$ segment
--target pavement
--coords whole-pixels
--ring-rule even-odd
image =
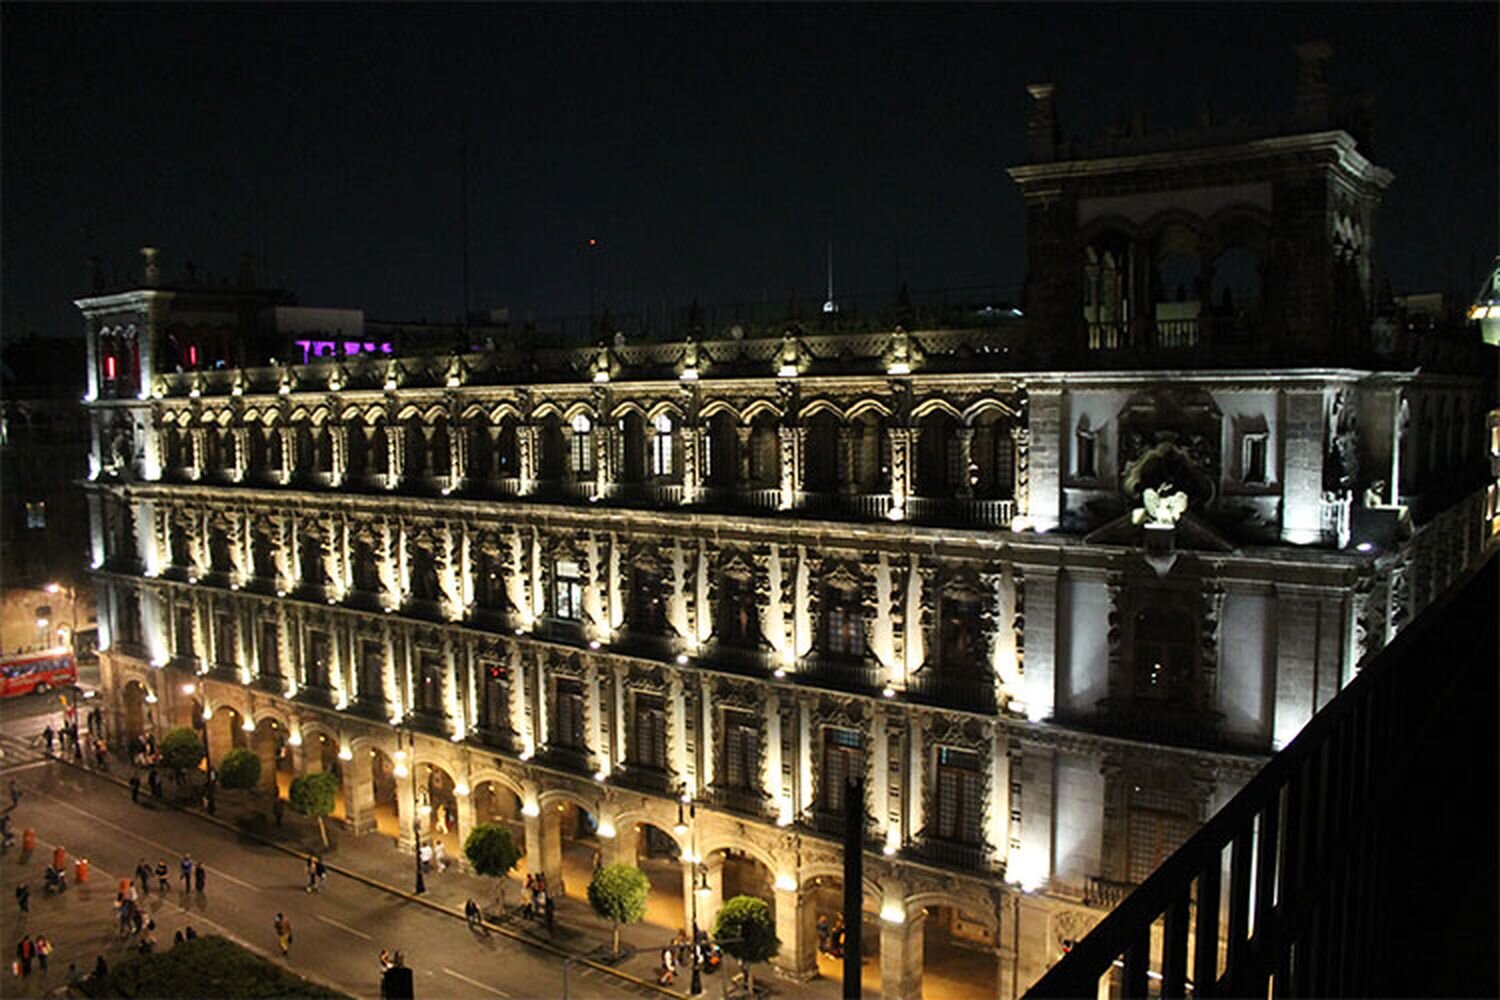
[[[139,860],[167,860],[174,886],[164,898],[154,892],[143,901],[157,925],[158,947],[170,947],[174,931],[191,923],[200,933],[219,933],[279,962],[272,925],[276,912],[286,913],[294,925],[294,943],[284,963],[294,971],[355,997],[378,996],[378,956],[381,948],[401,949],[414,972],[418,997],[561,997],[566,966],[569,995],[576,997],[685,996],[689,976],[680,974],[672,991],[654,985],[657,958],[673,932],[645,923],[621,929],[629,958],[607,962],[610,928],[580,899],[560,899],[552,932],[513,911],[521,896],[519,881],[504,892],[512,912],[499,911],[496,881],[451,869],[426,876],[427,893],[413,896],[414,861],[388,838],[329,829],[333,847],[322,851],[316,823],[287,811],[282,828],[271,822],[268,797],[220,790],[216,815],[152,800],[145,790],[134,804],[125,783],[131,770],[115,761],[110,775],[47,758],[31,744],[57,703],[46,698],[23,698],[0,705],[0,780],[16,779],[23,798],[10,813],[18,842],[4,857],[6,897],[22,877],[31,884],[31,913],[21,917],[12,898],[3,899],[1,928],[9,949],[22,933],[46,933],[56,947],[48,975],[6,980],[5,996],[39,996],[66,980],[69,961],[86,973],[101,953],[113,964],[133,944],[118,939],[112,904],[120,880],[130,876]],[[91,878],[56,897],[42,892],[42,872],[58,843],[68,850],[70,884],[74,857],[89,857]],[[803,984],[776,978],[767,966],[755,970],[757,993],[828,1000],[839,995],[839,983],[825,979]],[[176,862],[184,853],[206,863],[206,892],[183,892]],[[331,874],[322,892],[306,893],[304,855],[321,852]],[[471,933],[461,919],[465,900],[479,900],[488,917],[484,930]],[[734,992],[727,967],[703,979],[704,996],[725,996]],[[37,830],[38,846],[30,857],[20,856],[20,833],[29,826]]]

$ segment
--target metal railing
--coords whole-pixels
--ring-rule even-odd
[[[909,676],[906,681],[905,699],[916,703],[963,709],[976,712],[991,713],[996,710],[995,684],[993,675],[988,673],[965,676],[936,664]]]
[[[1226,805],[1046,973],[1025,995],[1036,998],[1095,996],[1103,977],[1117,975],[1123,997],[1167,996],[1266,996],[1271,981],[1277,996],[1364,996],[1377,991],[1382,956],[1401,943],[1387,939],[1397,908],[1414,904],[1391,897],[1387,884],[1390,862],[1401,857],[1403,829],[1412,821],[1403,811],[1417,757],[1448,738],[1444,723],[1479,677],[1495,670],[1498,643],[1492,617],[1500,594],[1494,555],[1397,637]]]

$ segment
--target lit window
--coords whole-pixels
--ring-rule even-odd
[[[936,836],[942,840],[973,845],[981,844],[982,786],[979,755],[971,751],[942,747],[938,749],[936,804]]]
[[[554,605],[553,612],[556,617],[571,620],[579,620],[582,616],[582,584],[581,571],[578,563],[566,560],[557,560],[554,564]]]
[[[46,506],[44,501],[26,502],[26,525],[28,529],[44,529],[46,525]]]
[[[593,464],[591,432],[592,426],[588,418],[581,414],[573,418],[571,425],[573,433],[569,458],[571,470],[576,474],[585,474],[592,471]]]
[[[1241,453],[1242,481],[1248,484],[1263,484],[1267,482],[1267,436],[1263,434],[1246,434],[1242,440]]]
[[[652,472],[654,476],[668,476],[672,474],[673,458],[673,425],[669,416],[661,413],[653,422],[655,433],[653,441]]]

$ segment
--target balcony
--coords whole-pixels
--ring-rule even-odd
[[[627,762],[610,776],[610,782],[621,787],[664,796],[672,796],[678,786],[673,775],[667,768]]]
[[[843,810],[831,811],[824,809],[821,805],[814,808],[808,815],[807,825],[817,833],[836,838],[844,838],[846,829],[846,818]],[[870,841],[870,817],[865,815],[865,839]]]
[[[684,488],[681,484],[669,483],[622,483],[616,485],[611,492],[611,499],[630,504],[644,505],[654,507],[673,507],[682,505],[684,501]]]
[[[1085,883],[1083,898],[1085,905],[1106,910],[1112,910],[1136,887],[1135,883],[1107,879],[1101,876],[1088,876]]]
[[[763,678],[772,674],[781,664],[780,658],[769,649],[743,647],[715,641],[705,650],[695,656],[695,665],[709,669],[746,676]]]
[[[998,871],[1003,867],[1000,862],[992,858],[991,853],[984,845],[947,840],[931,836],[924,836],[919,841],[904,848],[902,854],[912,859],[941,867],[968,872],[980,871],[985,872]]]
[[[557,745],[546,746],[536,758],[539,763],[555,768],[592,776],[595,770],[591,753],[586,748]]]
[[[1151,742],[1208,748],[1219,748],[1223,742],[1223,715],[1217,712],[1175,705],[1165,702],[1128,698],[1106,698],[1097,702],[1097,716],[1092,728],[1115,735]]]
[[[964,672],[960,673],[958,668],[931,665],[906,678],[905,699],[915,703],[991,714],[996,711],[995,679],[989,671],[977,672],[972,666],[961,668]]]
[[[819,656],[809,656],[798,661],[795,670],[788,675],[799,684],[842,691],[855,691],[868,694],[880,691],[885,683],[885,670],[871,658],[853,659],[841,659]]]
[[[1011,499],[949,498],[933,498],[913,495],[906,500],[906,519],[910,521],[946,524],[979,525],[1005,529],[1010,528],[1015,512],[1015,502]]]
[[[718,808],[753,817],[764,818],[769,814],[771,801],[769,796],[757,789],[735,787],[720,785],[712,785],[704,791],[704,799]]]

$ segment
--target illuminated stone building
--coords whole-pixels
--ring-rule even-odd
[[[1096,152],[1061,143],[1050,86],[1032,87],[1031,163],[1011,170],[1027,205],[1030,270],[1025,317],[982,311],[937,320],[911,308],[860,332],[705,330],[664,343],[615,338],[595,347],[516,347],[501,328],[466,332],[496,348],[451,354],[351,354],[294,366],[256,363],[280,352],[259,321],[271,293],[164,285],[151,258],[142,287],[84,298],[94,436],[90,497],[107,697],[125,733],[206,719],[215,748],[256,748],[269,776],[319,768],[341,774],[339,815],[352,831],[399,840],[499,817],[523,836],[527,865],[581,894],[593,843],[606,861],[676,857],[652,888],[681,902],[667,920],[709,926],[722,898],[747,891],[773,903],[788,976],[818,971],[816,917],[839,909],[845,777],[864,776],[868,820],[865,898],[884,996],[916,997],[941,962],[979,992],[1012,997],[1230,795],[1487,544],[1484,429],[1494,395],[1462,334],[1377,338],[1368,299],[1376,205],[1390,179],[1329,116],[1316,52],[1307,52],[1296,126],[1280,132],[1118,137]]]

